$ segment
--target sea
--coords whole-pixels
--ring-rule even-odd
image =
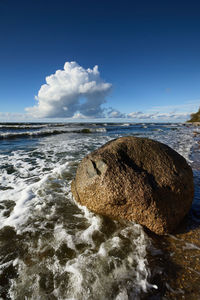
[[[83,300],[174,299],[200,299],[200,141],[200,129],[190,124],[167,123],[163,124],[152,123],[0,123],[0,299],[25,300],[52,300],[56,299],[65,300]],[[71,181],[75,177],[77,166],[84,156],[111,140],[122,136],[134,136],[150,138],[167,144],[184,157],[193,169],[195,186],[195,196],[191,210],[181,226],[175,233],[162,237],[149,232],[140,225],[133,222],[118,222],[91,212],[85,207],[80,206],[74,199],[71,192]]]

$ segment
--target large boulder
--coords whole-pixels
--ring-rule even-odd
[[[188,212],[192,202],[194,191],[192,170],[183,157],[166,145],[146,138],[125,137],[111,141],[85,157],[78,166],[75,180],[73,180],[71,188],[76,201],[83,205],[87,206],[90,210],[99,214],[105,215],[117,220],[124,219],[136,222],[145,226],[157,234],[165,234],[173,231]]]

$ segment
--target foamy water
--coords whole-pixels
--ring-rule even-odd
[[[158,287],[150,284],[151,271],[148,265],[147,250],[152,242],[141,226],[132,222],[119,223],[92,213],[75,203],[70,190],[71,181],[75,175],[77,165],[86,154],[114,138],[125,135],[144,136],[158,140],[169,145],[191,162],[190,154],[194,143],[192,129],[179,125],[119,124],[83,124],[58,125],[38,124],[1,125],[0,135],[5,137],[0,142],[0,186],[1,190],[0,199],[0,241],[1,245],[0,260],[0,273],[2,277],[0,281],[0,294],[3,299],[113,299],[121,300],[126,299],[141,299],[142,295]],[[12,134],[16,139],[9,139]],[[49,136],[45,135],[48,131]]]

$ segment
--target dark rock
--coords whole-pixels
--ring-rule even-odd
[[[191,114],[191,119],[187,122],[196,123],[198,125],[197,123],[200,123],[200,107],[198,111],[198,112]]]
[[[136,222],[145,226],[157,234],[164,234],[173,231],[188,212],[192,202],[194,191],[192,170],[183,157],[169,147],[159,142],[144,138],[128,137],[122,137],[108,143],[85,157],[79,165],[77,169],[76,177],[72,184],[72,192],[77,202],[88,207],[92,211],[118,220],[125,219]]]
[[[81,133],[87,133],[85,134],[91,133],[91,130],[87,128],[85,128],[81,130]]]

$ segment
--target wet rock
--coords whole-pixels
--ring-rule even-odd
[[[3,200],[2,202],[1,200],[0,207],[0,212],[3,211],[3,216],[5,217],[9,217],[15,205],[15,202],[11,200]]]
[[[85,134],[91,133],[91,130],[87,128],[85,128],[81,130],[81,133],[87,133]]]
[[[54,289],[54,285],[53,274],[51,272],[47,271],[46,273],[40,273],[39,276],[40,276],[39,283],[40,288],[48,294],[49,293],[51,293]]]
[[[84,158],[77,168],[76,177],[72,182],[72,192],[77,202],[88,207],[92,211],[118,220],[125,219],[136,222],[145,226],[157,234],[164,234],[173,231],[188,212],[190,208],[194,194],[193,175],[191,168],[183,157],[169,147],[159,142],[144,138],[128,137],[123,137],[112,141],[88,155]]]

